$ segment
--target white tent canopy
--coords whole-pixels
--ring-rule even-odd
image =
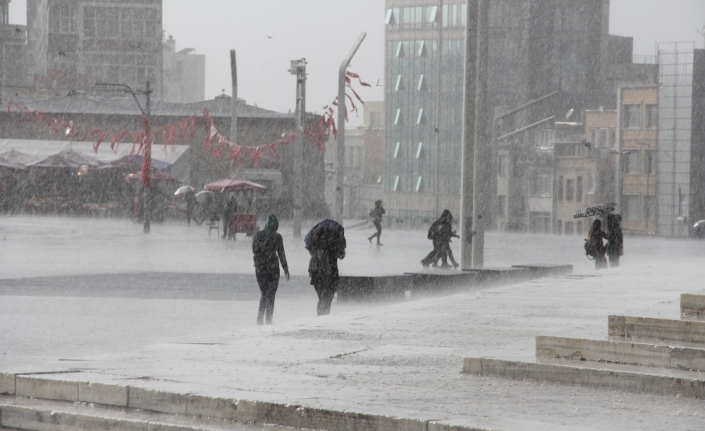
[[[117,146],[116,151],[111,150],[110,146],[110,142],[102,142],[96,154],[93,147],[95,143],[87,141],[81,142],[51,141],[37,140],[4,139],[0,139],[0,154],[15,150],[40,160],[64,150],[72,149],[87,156],[99,159],[101,162],[108,163],[129,155],[132,149],[132,144],[126,143],[122,143]],[[171,165],[175,163],[188,149],[189,145],[170,145],[166,147],[162,144],[154,144],[152,148],[152,159],[167,163]]]

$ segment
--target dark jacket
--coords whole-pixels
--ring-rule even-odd
[[[281,265],[286,273],[288,273],[288,266],[284,249],[282,236],[277,232],[278,228],[278,221],[275,215],[270,215],[264,229],[254,234],[252,247],[254,256],[254,265],[258,274],[275,273],[279,274],[279,263],[281,260]]]
[[[369,214],[373,219],[373,223],[378,224],[380,224],[382,220],[382,216],[386,213],[385,212],[384,208],[380,205],[379,206],[375,206],[375,208],[371,210]]]
[[[310,251],[311,259],[309,265],[309,274],[311,277],[311,284],[321,284],[336,283],[339,279],[339,274],[337,261],[345,256],[346,242],[344,232],[344,228],[338,223],[332,220],[325,220],[312,228],[305,238],[306,248]]]
[[[623,256],[623,233],[620,225],[621,221],[621,216],[617,214],[610,214],[607,221],[608,227],[608,231],[607,238],[608,242],[607,249],[607,255],[612,256]]]

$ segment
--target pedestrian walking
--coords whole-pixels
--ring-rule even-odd
[[[257,324],[261,325],[266,321],[266,325],[272,325],[275,298],[279,283],[280,275],[280,261],[287,281],[290,277],[281,234],[278,233],[278,220],[275,215],[270,215],[263,230],[254,233],[252,245],[256,277],[261,293]]]
[[[235,198],[231,195],[224,208],[223,215],[223,239],[236,239],[235,235],[236,235],[232,228],[232,223],[234,215],[237,213],[237,204]]]
[[[312,228],[305,238],[306,249],[310,252],[309,272],[310,278],[319,299],[317,309],[318,316],[330,314],[331,305],[340,279],[337,260],[345,258],[346,242],[343,226],[333,220],[327,219]]]
[[[590,227],[585,247],[587,255],[594,258],[596,270],[607,268],[607,261],[605,256],[606,250],[602,240],[607,238],[607,234],[601,229],[601,220],[595,220]]]
[[[450,211],[447,208],[435,222],[431,226],[428,231],[427,238],[433,242],[433,249],[421,262],[424,267],[428,267],[432,264],[433,268],[438,267],[438,260],[442,261],[442,268],[450,268],[447,262],[449,256],[454,267],[459,266],[453,257],[449,244],[453,236],[458,237],[452,229],[452,222],[453,218]]]
[[[377,246],[383,246],[380,241],[382,230],[382,217],[385,213],[381,200],[377,200],[375,203],[375,208],[372,209],[369,214],[373,219],[373,223],[376,229],[376,233],[369,237],[368,240],[372,244],[372,239],[377,238]]]
[[[608,228],[607,238],[608,242],[607,247],[607,255],[609,259],[609,264],[611,268],[619,267],[620,258],[623,254],[623,233],[621,227],[622,216],[618,214],[609,214],[607,217],[607,230]]]
[[[186,211],[187,223],[190,227],[191,218],[195,220],[193,212],[197,204],[197,200],[195,196],[195,191],[190,191],[185,194],[184,198],[186,202]]]
[[[436,266],[439,258],[442,262],[441,268],[445,269],[452,267],[447,263],[447,259],[450,259],[453,268],[456,268],[460,265],[455,261],[450,244],[453,237],[460,238],[452,228],[452,224],[453,216],[449,211],[446,217],[442,217],[437,229],[438,233],[439,251],[434,262],[434,266]]]

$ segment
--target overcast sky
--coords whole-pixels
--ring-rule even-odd
[[[229,49],[236,49],[238,54],[239,96],[251,104],[283,112],[293,109],[295,102],[295,78],[289,74],[289,60],[305,57],[308,62],[307,110],[321,112],[337,95],[337,71],[341,61],[361,32],[367,32],[367,37],[352,63],[351,69],[375,87],[358,92],[364,100],[379,100],[383,98],[383,89],[375,84],[383,84],[384,50],[384,0],[164,0],[164,28],[166,36],[173,35],[177,43],[177,50],[194,47],[197,53],[206,55],[206,98],[212,98],[224,91],[230,95]],[[698,48],[703,48],[703,37],[695,31],[705,27],[705,0],[611,0],[611,34],[635,37],[635,54],[654,55],[656,42],[695,41]],[[25,24],[26,20],[26,0],[13,0],[10,6],[11,23]]]

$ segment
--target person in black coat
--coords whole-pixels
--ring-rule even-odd
[[[457,268],[457,264],[454,260],[449,246],[450,238],[457,235],[452,231],[452,214],[447,208],[435,222],[429,228],[427,237],[433,242],[433,249],[421,262],[425,268],[432,264],[435,268],[439,259],[442,260],[444,268],[450,267],[447,263],[447,259],[449,254],[453,263]]]
[[[306,236],[305,241],[306,247],[310,254],[309,271],[311,282],[319,298],[317,309],[318,316],[330,314],[331,305],[340,279],[337,260],[345,258],[346,242],[343,226],[332,220],[327,219],[312,228]]]
[[[184,198],[186,202],[186,210],[187,224],[190,226],[191,219],[195,219],[193,215],[193,212],[197,204],[197,200],[193,191],[191,191],[186,193]]]
[[[619,267],[620,256],[623,256],[623,233],[621,227],[622,216],[618,214],[611,214],[607,216],[607,226],[608,230],[607,237],[608,242],[607,247],[607,255],[609,259],[609,263],[610,267]]]
[[[254,256],[254,262],[257,282],[261,291],[261,296],[257,324],[262,325],[265,320],[268,326],[272,324],[275,297],[278,287],[280,276],[280,261],[285,274],[287,281],[290,279],[289,271],[284,249],[282,236],[277,232],[278,228],[278,221],[275,215],[270,215],[264,229],[254,234],[252,247]]]
[[[603,244],[603,239],[607,239],[607,235],[601,228],[602,224],[600,220],[595,220],[592,224],[588,233],[587,241],[593,257],[595,261],[595,267],[597,270],[607,268],[607,261],[605,256],[606,250]]]
[[[223,213],[223,239],[235,239],[235,233],[232,228],[233,217],[237,212],[237,204],[234,197],[232,195],[225,205]]]

